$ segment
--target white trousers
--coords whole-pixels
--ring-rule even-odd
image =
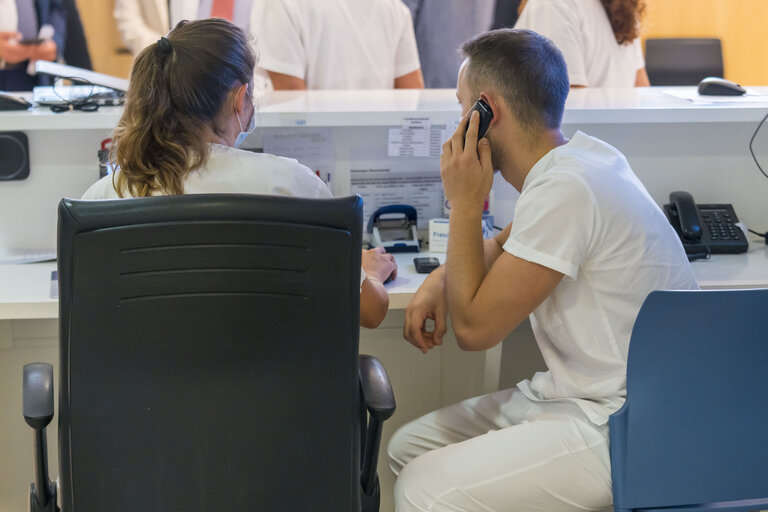
[[[395,487],[396,512],[428,511],[540,512],[611,510],[612,497],[607,425],[599,426],[592,424],[575,404],[568,402],[534,402],[525,397],[517,387],[478,397],[435,411],[404,426],[395,433],[388,446],[390,467],[398,477]]]

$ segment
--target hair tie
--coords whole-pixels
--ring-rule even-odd
[[[170,42],[167,38],[163,37],[161,37],[157,42],[157,44],[162,54],[170,54],[172,51],[172,47]]]

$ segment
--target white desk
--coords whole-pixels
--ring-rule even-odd
[[[0,320],[58,318],[58,300],[50,298],[50,284],[51,272],[56,269],[56,262],[15,265],[0,265]],[[704,289],[743,288],[768,287],[768,248],[760,243],[753,241],[748,253],[735,255],[713,255],[710,260],[693,262],[692,266],[700,286]],[[398,279],[386,285],[390,295],[390,310],[404,310],[418,288],[426,278],[426,274],[417,274],[412,259],[417,256],[434,256],[444,263],[446,254],[428,253],[401,253],[396,255],[399,271]]]

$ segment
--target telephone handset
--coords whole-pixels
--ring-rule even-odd
[[[670,222],[680,237],[690,260],[706,256],[711,253],[742,253],[748,251],[748,243],[743,231],[735,224],[739,221],[731,204],[695,204],[693,198],[690,193],[678,191],[670,194],[669,199],[670,203],[663,206],[664,210]]]

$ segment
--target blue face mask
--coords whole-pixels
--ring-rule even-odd
[[[240,126],[241,130],[237,136],[233,146],[236,148],[240,147],[247,138],[255,129],[255,108],[254,106],[252,115],[250,121],[246,130],[243,130],[242,123],[238,114],[238,122]]]

